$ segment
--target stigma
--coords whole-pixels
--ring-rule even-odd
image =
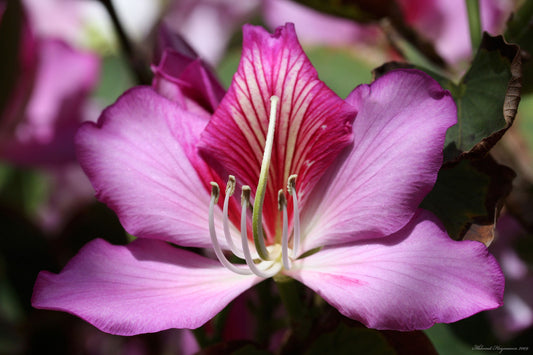
[[[230,175],[227,181],[222,213],[224,237],[227,246],[238,262],[233,263],[227,258],[222,249],[216,233],[214,211],[220,195],[220,189],[217,183],[211,181],[211,197],[209,209],[209,228],[212,245],[215,253],[222,265],[231,271],[243,275],[250,275],[254,274],[260,277],[267,278],[274,276],[284,269],[290,271],[293,261],[297,258],[300,241],[300,227],[298,203],[296,188],[297,175],[291,175],[287,182],[287,193],[292,197],[293,207],[293,232],[289,236],[288,223],[287,198],[282,188],[278,193],[278,206],[279,212],[282,216],[282,223],[281,240],[272,245],[266,246],[262,223],[262,212],[267,183],[267,179],[273,144],[279,98],[272,95],[270,115],[267,134],[259,178],[253,206],[250,201],[251,189],[246,185],[242,186],[241,201],[240,232],[240,243],[236,243],[234,238],[231,234],[228,212],[229,200],[235,192],[236,181],[234,176]],[[247,218],[249,209],[252,213],[252,228],[253,238],[248,238]]]

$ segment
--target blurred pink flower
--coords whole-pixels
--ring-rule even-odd
[[[92,201],[92,194],[89,182],[82,173],[75,156],[74,135],[82,121],[96,120],[99,111],[88,97],[99,79],[99,58],[93,53],[78,51],[61,40],[44,37],[35,32],[24,11],[22,22],[22,30],[19,39],[19,53],[10,53],[6,55],[16,56],[17,67],[14,77],[15,81],[6,102],[6,106],[0,114],[0,159],[12,165],[41,169],[47,177],[49,183],[50,199],[38,210],[38,218],[43,226],[51,231],[62,223],[66,214],[70,213],[72,208],[83,202]]]
[[[283,0],[264,0],[262,3],[262,14],[265,21],[268,26],[273,29],[288,22],[293,22],[298,30],[297,34],[299,39],[302,43],[313,45],[342,46],[367,43],[376,44],[381,37],[381,30],[377,24],[362,24],[346,19],[325,14],[317,11],[311,8],[297,3],[293,1]]]
[[[470,35],[466,5],[464,0],[398,0],[404,14],[406,22],[418,30],[421,35],[434,42],[437,52],[449,63],[454,65],[464,60],[468,60],[472,52],[470,40]],[[494,35],[501,33],[503,26],[514,6],[514,1],[490,0],[479,1],[482,29]]]
[[[511,216],[506,214],[498,219],[495,242],[489,248],[500,263],[506,280],[506,289],[504,295],[504,306],[489,312],[488,315],[493,320],[492,324],[496,334],[501,340],[505,341],[510,339],[521,331],[530,327],[533,325],[533,272],[526,262],[522,260],[515,250],[515,244],[522,238],[526,238],[526,233],[517,220]]]

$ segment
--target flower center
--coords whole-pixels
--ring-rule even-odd
[[[266,278],[273,276],[283,269],[290,270],[292,261],[297,257],[299,245],[300,233],[299,214],[296,190],[296,175],[291,175],[288,180],[287,190],[293,200],[293,246],[289,249],[289,240],[287,202],[283,189],[278,190],[278,208],[282,214],[282,231],[281,244],[277,243],[266,247],[264,238],[262,222],[262,213],[274,136],[279,98],[272,95],[270,117],[258,184],[253,207],[250,202],[251,188],[245,184],[242,188],[241,201],[241,219],[240,223],[241,239],[240,247],[235,244],[231,235],[228,213],[229,198],[233,195],[235,188],[235,178],[230,175],[228,179],[223,207],[223,225],[226,242],[232,253],[246,263],[246,266],[231,263],[226,257],[220,246],[216,233],[214,219],[214,208],[218,201],[220,190],[217,183],[211,182],[212,187],[209,214],[209,227],[211,239],[216,256],[225,267],[238,274],[247,275],[253,274]],[[249,239],[247,233],[247,214],[248,208],[252,208],[252,221],[253,243],[256,253],[252,255]]]

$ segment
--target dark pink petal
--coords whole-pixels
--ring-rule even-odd
[[[214,112],[226,92],[210,67],[204,63],[184,39],[179,35],[172,32],[167,23],[163,22],[159,28],[157,42],[152,69],[154,73],[153,88],[165,97],[177,102],[185,108],[190,109],[186,101],[192,101],[200,106],[210,114]]]
[[[156,91],[168,98],[179,103],[183,107],[188,109],[187,103],[187,99],[191,100],[209,113],[213,113],[223,97],[225,92],[222,86],[212,72],[202,60],[198,58],[192,58],[177,52],[171,49],[167,49],[163,54],[161,61],[158,65],[153,67],[154,74],[153,86]]]
[[[211,247],[208,229],[209,193],[209,182],[216,179],[205,164],[199,158],[195,149],[195,143],[206,122],[203,118],[183,110],[176,104],[159,95],[149,87],[139,87],[126,92],[117,102],[104,111],[97,124],[87,123],[80,128],[76,138],[78,159],[96,191],[96,196],[116,212],[122,224],[128,232],[138,237],[163,239],[184,246]],[[221,213],[217,210],[217,221],[221,222]]]
[[[272,156],[263,214],[268,238],[273,238],[280,222],[277,207],[277,191],[286,187],[288,177],[292,174],[298,174],[297,189],[304,202],[310,190],[341,150],[352,141],[351,125],[355,112],[319,80],[315,71],[299,44],[292,23],[278,28],[272,36],[262,28],[248,25],[243,27],[244,39],[241,61],[228,92],[203,133],[199,147],[202,153],[213,162],[221,164],[227,174],[235,175],[239,183],[250,185],[254,194],[257,187],[269,119],[271,96],[275,95],[280,98]]]
[[[475,241],[454,241],[449,238],[436,218],[429,212],[420,210],[411,222],[402,230],[386,239],[363,241],[354,244],[324,249],[304,259],[288,273],[315,291],[346,316],[359,321],[371,328],[400,330],[404,331],[429,328],[436,322],[454,322],[481,311],[498,307],[502,304],[504,281],[502,272],[496,261],[483,244]]]
[[[37,308],[64,311],[78,316],[105,332],[120,335],[130,335],[155,332],[171,328],[197,328],[213,317],[238,295],[259,282],[260,278],[237,275],[222,267],[219,262],[179,249],[160,241],[139,239],[126,246],[114,246],[98,238],[85,246],[66,266],[60,274],[53,274],[45,271],[40,273],[35,284],[32,300],[32,305]]]
[[[305,250],[320,246],[346,243],[352,241],[387,236],[399,230],[410,220],[424,197],[432,189],[442,162],[442,153],[446,130],[456,122],[456,107],[449,93],[445,91],[429,76],[419,71],[411,70],[402,70],[389,73],[371,84],[358,86],[345,100],[359,111],[353,126],[354,142],[351,148],[346,149],[336,164],[321,181],[313,193],[313,201],[304,212],[302,223],[306,226]]]

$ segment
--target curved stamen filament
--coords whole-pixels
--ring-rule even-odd
[[[243,186],[242,190],[241,205],[241,237],[242,247],[246,262],[251,271],[255,274],[261,277],[268,278],[273,276],[279,271],[279,267],[268,270],[268,267],[272,266],[274,263],[267,262],[270,264],[264,269],[257,266],[254,262],[251,255],[248,243],[246,220],[246,215],[248,204],[249,204],[250,190],[249,186]]]
[[[269,121],[267,135],[265,143],[265,148],[262,161],[258,185],[255,197],[252,219],[252,226],[254,242],[259,255],[264,260],[269,260],[270,256],[266,248],[263,235],[262,216],[262,210],[266,189],[270,162],[273,144],[277,113],[277,108],[279,100],[277,96],[270,97],[271,105]]]
[[[288,223],[287,202],[285,196],[281,188],[278,192],[278,207],[282,212],[283,216],[282,233],[282,259],[283,265],[286,270],[289,270],[291,266],[290,263],[288,253]]]
[[[209,211],[209,230],[212,244],[216,255],[220,262],[228,269],[238,274],[245,275],[251,275],[253,271],[246,269],[242,269],[234,265],[228,261],[223,252],[218,242],[214,222],[214,205],[218,202],[219,192],[219,186],[215,182],[211,182],[212,189],[211,196]]]
[[[240,258],[244,258],[244,254],[234,243],[231,234],[229,226],[228,207],[229,203],[229,199],[233,194],[235,190],[235,176],[230,175],[228,179],[223,207],[223,225],[225,237],[228,245],[233,253]]]
[[[292,255],[295,259],[298,254],[300,239],[300,222],[298,205],[296,189],[295,188],[297,175],[291,175],[288,180],[288,186],[287,188],[290,195],[292,195],[293,201],[293,232],[294,230],[293,238],[293,242]]]

